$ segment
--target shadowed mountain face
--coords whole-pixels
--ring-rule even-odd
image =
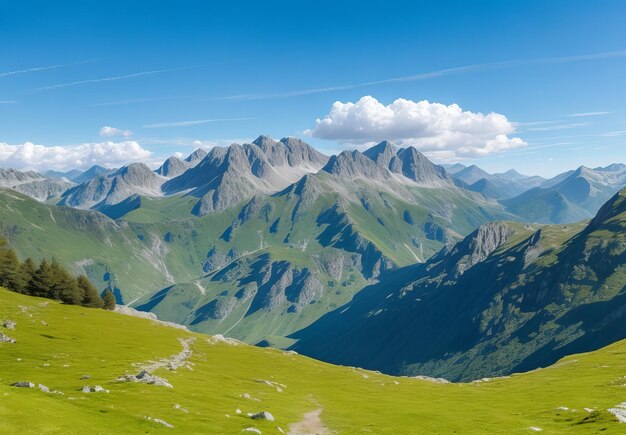
[[[625,337],[626,266],[626,191],[622,191],[608,202],[590,223],[567,226],[524,226],[512,223],[494,223],[485,225],[451,248],[445,248],[425,264],[407,267],[390,273],[382,281],[359,292],[353,300],[292,337],[299,340],[293,347],[296,351],[330,362],[364,367],[397,374],[439,376],[454,380],[467,380],[528,370],[550,364],[565,355],[595,349]]]

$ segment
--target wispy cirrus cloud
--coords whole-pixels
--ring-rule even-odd
[[[359,88],[385,84],[417,81],[431,79],[449,75],[499,69],[510,68],[529,65],[543,65],[581,62],[626,57],[626,51],[613,51],[581,55],[541,58],[520,59],[487,63],[473,64],[448,68],[399,77],[342,85],[273,93],[250,93],[217,97],[209,99],[214,101],[225,100],[254,100],[287,98]]]
[[[160,128],[177,127],[192,126],[216,122],[223,122],[244,121],[256,119],[249,117],[243,117],[241,118],[218,118],[212,119],[192,120],[156,123],[144,125],[143,128]]]
[[[565,115],[565,116],[570,117],[585,117],[602,116],[614,113],[615,112],[609,111],[596,111],[594,112],[588,112],[574,113]]]
[[[0,100],[0,104],[13,104],[17,102],[14,100]]]
[[[25,68],[17,70],[10,71],[4,72],[0,72],[0,78],[17,75],[28,73],[43,71],[54,69],[69,67],[78,65],[92,63],[104,60],[102,57],[98,59],[93,59],[82,61],[70,63],[50,65],[44,66]]]
[[[129,79],[139,77],[158,74],[182,70],[187,69],[192,67],[178,67],[176,68],[171,68],[167,69],[146,71],[124,75],[104,77],[102,78],[81,80],[47,86],[31,89],[27,91],[32,93],[63,88],[72,87],[81,85],[94,83],[116,81]]]
[[[551,125],[542,127],[537,127],[527,128],[527,131],[554,131],[568,129],[576,128],[591,125],[591,122],[579,122],[577,123],[563,123],[555,125]]]
[[[114,106],[136,104],[163,101],[179,100],[189,98],[193,98],[189,96],[173,96],[171,97],[164,97],[142,98],[131,98],[120,100],[98,103],[91,104],[90,107],[101,107]]]

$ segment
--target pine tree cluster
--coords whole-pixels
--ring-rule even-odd
[[[58,300],[64,303],[111,310],[115,309],[115,296],[108,290],[101,296],[91,282],[84,275],[74,276],[54,260],[50,261],[43,259],[37,267],[30,257],[21,263],[15,252],[8,244],[6,240],[0,237],[0,285],[18,293]]]

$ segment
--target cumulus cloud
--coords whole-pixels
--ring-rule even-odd
[[[107,167],[116,167],[133,162],[148,162],[153,153],[143,148],[135,141],[127,141],[117,142],[107,141],[99,143],[87,143],[71,146],[47,146],[35,144],[30,142],[14,145],[0,142],[0,166],[23,170],[28,169],[43,171],[50,169],[58,170],[85,169],[95,164]]]
[[[99,135],[102,137],[128,137],[132,136],[133,133],[129,130],[124,130],[109,126],[104,126],[99,130]]]
[[[521,147],[527,145],[521,138],[509,136],[515,132],[515,126],[503,115],[496,113],[483,114],[463,110],[457,104],[445,105],[424,100],[417,102],[400,98],[388,105],[381,104],[375,97],[365,96],[355,103],[350,102],[344,103],[338,101],[333,104],[329,113],[322,119],[317,119],[315,128],[304,131],[307,136],[337,141],[345,144],[362,145],[374,143],[385,139],[394,141],[403,146],[413,146],[430,155],[442,158],[469,157],[478,157]]]

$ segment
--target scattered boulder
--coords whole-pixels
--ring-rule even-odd
[[[241,396],[242,398],[255,401],[260,402],[260,399],[255,398],[251,396],[251,395],[247,393],[243,393]]]
[[[626,402],[623,402],[619,404],[612,408],[608,409],[608,413],[609,412],[615,416],[620,423],[626,423]]]
[[[31,382],[25,381],[19,381],[14,383],[10,386],[21,388],[35,388],[35,384]]]
[[[243,343],[235,339],[224,337],[224,336],[220,334],[216,334],[208,339],[207,341],[211,344],[224,343],[231,345],[237,345]]]
[[[16,325],[15,321],[9,320],[8,319],[3,321],[2,322],[3,327],[7,329],[14,330]]]
[[[177,403],[177,404],[174,405],[174,409],[177,409],[185,413],[189,413],[189,411],[181,406],[181,405]]]
[[[169,388],[173,388],[173,386],[165,379],[158,376],[152,374],[145,370],[142,370],[139,374],[135,375],[126,374],[118,378],[118,381],[143,383],[152,385],[163,386]]]
[[[85,386],[82,388],[82,392],[85,393],[98,392],[102,392],[109,393],[109,390],[107,390],[98,385],[94,385],[96,386]]]
[[[60,391],[56,390],[51,390],[46,386],[42,384],[38,384],[38,387],[42,392],[50,394],[56,394],[63,395],[64,393]]]
[[[262,432],[255,428],[250,427],[243,429],[242,432],[250,432],[258,434],[262,434]]]
[[[16,343],[16,340],[2,333],[0,333],[0,343],[4,342],[5,343]]]
[[[90,376],[91,375],[85,374],[79,378],[82,380],[90,379],[92,377]]]
[[[171,424],[161,419],[146,416],[145,419],[151,421],[158,423],[165,426],[169,428],[173,428],[175,427]]]
[[[252,415],[251,418],[255,420],[261,420],[274,421],[274,418],[272,414],[268,412],[264,411]]]

